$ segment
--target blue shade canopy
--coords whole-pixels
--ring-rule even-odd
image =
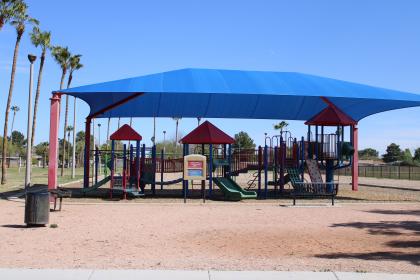
[[[299,73],[202,69],[183,69],[132,78],[72,88],[60,92],[82,99],[90,106],[90,115],[98,118],[119,117],[185,117],[267,119],[307,120],[325,108],[327,104],[319,97],[325,97],[357,122],[366,116],[385,111],[409,107],[420,106],[420,95],[359,84]],[[141,94],[125,103],[104,113],[97,114],[103,109],[141,92]]]

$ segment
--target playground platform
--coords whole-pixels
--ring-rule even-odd
[[[420,279],[420,274],[397,274],[375,273],[337,272],[320,272],[288,271],[215,271],[211,270],[197,271],[165,270],[69,270],[46,269],[44,270],[34,269],[0,269],[0,275],[2,275],[2,279],[9,280],[20,280],[24,279],[41,280],[51,280],[55,279],[68,280],[112,280],[123,279],[130,280],[134,279],[175,280],[234,280],[238,279],[247,280],[257,280],[261,279],[268,280],[302,280],[306,279],[319,280],[392,280],[396,279],[401,280],[416,280]]]

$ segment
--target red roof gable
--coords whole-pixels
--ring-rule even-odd
[[[180,140],[181,143],[188,144],[231,144],[236,141],[231,137],[218,128],[208,121],[206,121],[192,131],[187,135]]]
[[[127,140],[140,141],[142,140],[142,136],[135,131],[132,127],[127,124],[125,124],[121,127],[110,136],[110,139],[113,140]]]
[[[320,112],[304,123],[307,125],[315,125],[332,126],[336,126],[340,125],[343,126],[350,125],[354,125],[358,123],[350,117],[333,104],[329,103],[328,107],[324,109]]]

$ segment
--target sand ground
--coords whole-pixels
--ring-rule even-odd
[[[20,201],[2,201],[0,203],[0,267],[49,268],[89,268],[108,269],[113,268],[168,269],[259,270],[275,270],[358,271],[420,273],[420,205],[415,203],[383,204],[342,203],[334,207],[304,203],[303,207],[285,207],[275,203],[239,203],[217,202],[202,204],[197,201],[190,203],[144,203],[140,200],[112,203],[65,203],[63,211],[51,213],[50,222],[58,227],[27,228],[23,226],[24,204]]]

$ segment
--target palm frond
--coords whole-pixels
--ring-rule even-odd
[[[68,47],[55,46],[51,48],[51,53],[55,61],[59,64],[63,71],[69,68],[70,61],[71,55],[70,50],[69,52]]]
[[[43,32],[40,30],[39,26],[35,26],[33,29],[32,34],[31,32],[30,37],[32,44],[36,47],[41,46],[43,50],[43,51],[50,47],[51,36],[51,32],[47,31]]]
[[[70,61],[69,59],[70,71],[72,72],[76,70],[78,70],[82,68],[84,66],[80,62],[82,55],[79,54],[71,56]]]

